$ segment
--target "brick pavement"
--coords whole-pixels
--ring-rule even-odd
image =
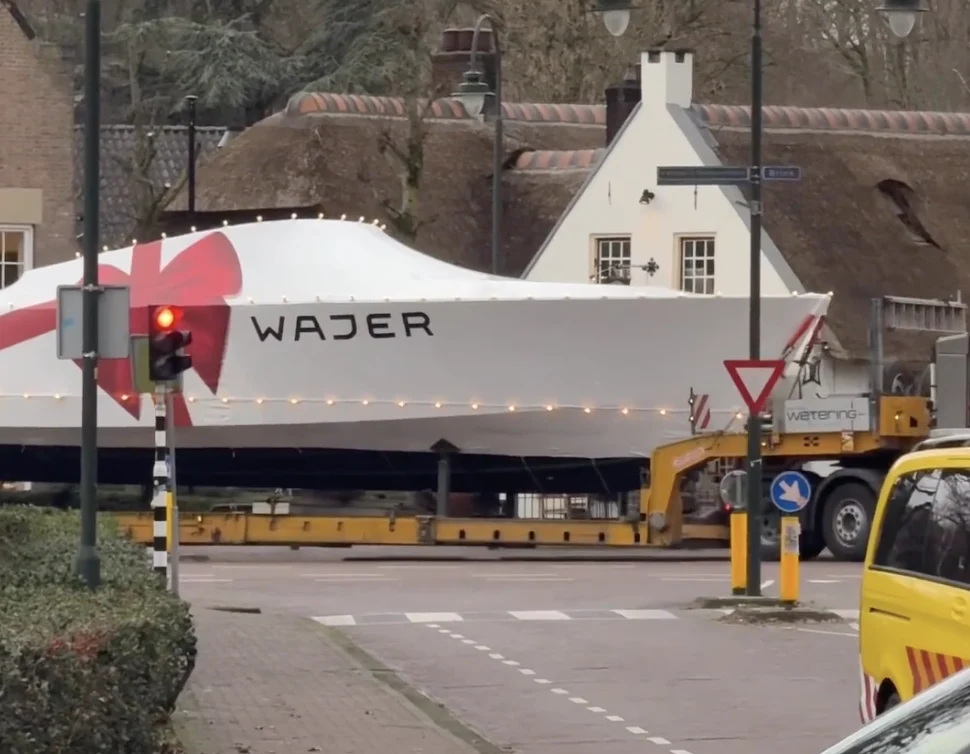
[[[290,615],[228,613],[195,606],[194,612],[199,641],[198,665],[179,701],[175,727],[187,754],[290,754],[319,751],[334,754],[469,754],[497,751],[485,742],[473,740],[471,733],[430,700],[425,704],[392,673],[370,658],[353,656],[339,646],[341,636],[306,619]],[[409,699],[391,687],[402,689]]]

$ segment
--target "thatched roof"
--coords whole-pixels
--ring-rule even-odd
[[[329,216],[387,218],[386,205],[398,206],[401,195],[400,166],[382,145],[403,146],[409,128],[401,99],[325,94],[296,95],[285,110],[249,128],[199,167],[195,224],[202,226],[220,221],[225,212],[240,217],[260,213],[268,218],[284,211],[322,212]],[[601,154],[605,138],[605,108],[594,106],[511,104],[505,105],[506,128],[503,209],[503,273],[517,275],[555,223]],[[418,215],[424,223],[417,242],[421,250],[470,268],[488,269],[490,254],[493,127],[468,116],[458,100],[446,99],[435,102],[423,124],[427,128]],[[184,189],[167,208],[175,226],[187,209]]]
[[[766,184],[764,224],[767,232],[806,289],[834,293],[828,321],[847,356],[864,358],[868,356],[867,329],[870,319],[870,299],[886,295],[946,299],[970,295],[970,196],[965,189],[970,172],[970,114],[916,113],[770,107],[765,112],[765,164],[787,164],[802,167],[803,175],[800,183]],[[693,115],[708,128],[717,143],[717,151],[724,164],[750,164],[749,108],[722,106],[694,106]],[[934,338],[893,335],[886,340],[888,357],[924,361]],[[890,195],[899,189],[904,204],[909,204],[913,212],[907,214]]]

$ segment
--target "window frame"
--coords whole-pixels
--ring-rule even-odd
[[[715,295],[717,290],[716,285],[716,236],[712,234],[686,234],[677,236],[678,266],[678,277],[677,284],[678,290],[699,295]],[[699,244],[704,244],[705,248],[710,248],[710,257],[706,256],[702,259],[710,259],[714,266],[714,272],[710,275],[706,274],[700,277],[686,277],[687,246]],[[685,284],[688,279],[692,280],[705,281],[709,280],[711,284],[711,291],[702,293],[686,290]]]
[[[879,524],[879,529],[871,534],[877,537],[873,561],[869,568],[874,571],[888,573],[970,591],[970,515],[965,526],[968,564],[966,582],[922,571],[890,565],[879,562],[887,558],[884,536],[887,522],[892,522],[897,514],[901,516],[890,547],[895,543],[899,533],[903,529],[905,508],[909,506],[915,487],[906,497],[902,512],[898,514],[892,509],[896,489],[899,484],[910,482],[917,485],[922,478],[938,474],[939,478],[933,490],[930,502],[930,520],[932,520],[940,488],[946,483],[945,478],[957,474],[963,474],[970,482],[970,471],[964,466],[950,466],[943,463],[899,474],[893,481]],[[970,495],[967,495],[968,507],[970,509]]]
[[[620,273],[627,283],[632,282],[632,235],[609,234],[611,235],[596,235],[592,237],[593,244],[592,257],[593,268],[591,279],[597,284],[604,284],[603,275],[601,249],[604,245],[618,244],[625,245],[625,255],[618,259],[627,266]],[[612,259],[611,269],[616,263],[617,259],[611,255],[607,258]]]
[[[16,282],[20,280],[25,273],[33,269],[34,265],[34,227],[30,225],[25,225],[4,223],[0,225],[0,235],[19,233],[23,235],[23,243],[22,258],[20,261],[20,271]],[[7,286],[2,284],[3,275],[0,270],[0,290],[4,290]],[[0,253],[0,268],[5,267],[2,257],[2,253]]]

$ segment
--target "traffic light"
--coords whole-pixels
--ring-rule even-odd
[[[192,358],[184,353],[184,348],[192,343],[191,331],[178,329],[182,318],[182,312],[179,307],[166,305],[149,307],[149,377],[154,382],[167,382],[176,379],[178,375],[192,367]]]

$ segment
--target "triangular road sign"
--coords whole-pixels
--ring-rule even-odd
[[[752,415],[759,413],[783,372],[785,367],[785,360],[725,360],[724,365]]]

